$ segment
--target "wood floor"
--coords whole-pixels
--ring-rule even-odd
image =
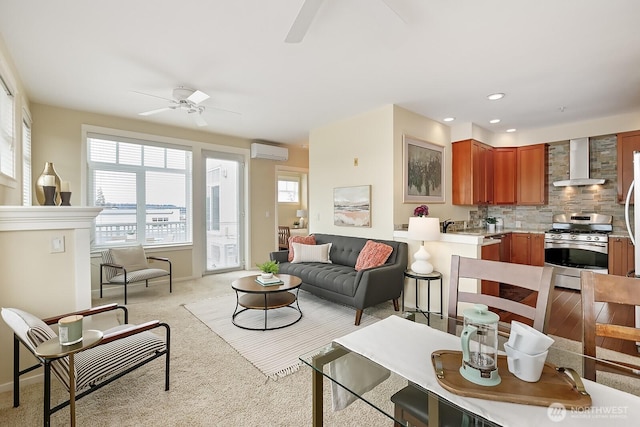
[[[552,298],[551,313],[547,333],[576,341],[582,341],[582,311],[581,296],[579,291],[560,288],[554,288]],[[634,308],[628,305],[597,303],[598,314],[595,321],[603,323],[612,323],[627,326],[634,326],[635,318]],[[620,352],[638,356],[638,352],[634,342],[621,340],[597,338],[596,345],[601,347],[610,349]],[[533,305],[536,297],[536,292],[524,298],[521,302]],[[514,319],[507,316],[501,316],[501,320],[509,321]]]

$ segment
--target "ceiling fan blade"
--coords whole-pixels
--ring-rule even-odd
[[[195,90],[187,99],[187,100],[196,104],[198,104],[209,98],[210,98],[210,96],[203,92],[199,90]]]
[[[303,39],[324,0],[305,0],[302,6],[285,39],[285,43],[300,43]]]
[[[403,16],[393,7],[389,4],[388,0],[381,0],[404,24],[407,24],[407,22]]]
[[[205,120],[202,116],[201,113],[196,113],[198,114],[194,114],[194,119],[197,125],[201,127],[203,126],[207,126],[208,123]]]
[[[173,99],[159,96],[142,92],[136,91],[131,91],[131,92],[147,96],[149,96],[165,100],[169,101],[173,101]]]
[[[166,107],[162,108],[149,111],[138,113],[138,114],[143,116],[147,116],[155,114],[168,110],[174,109],[176,108],[169,107]]]

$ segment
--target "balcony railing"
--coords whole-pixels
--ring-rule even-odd
[[[172,242],[184,242],[188,241],[186,222],[177,221],[175,222],[156,222],[145,224],[144,237],[145,242],[161,243]],[[97,224],[95,228],[96,232],[95,239],[95,244],[99,246],[117,243],[134,242],[138,241],[137,227],[136,223],[113,223],[109,224]]]

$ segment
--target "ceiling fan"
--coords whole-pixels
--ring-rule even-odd
[[[202,115],[206,108],[204,105],[199,104],[211,97],[200,90],[198,90],[182,87],[176,87],[172,93],[173,99],[166,98],[158,96],[135,91],[134,92],[148,96],[152,96],[169,101],[169,105],[165,107],[144,112],[139,113],[138,115],[147,116],[170,110],[181,110],[185,111],[189,114],[192,114],[195,121],[198,126],[206,126],[207,124]]]
[[[321,5],[326,0],[305,0],[285,39],[285,43],[300,43],[304,38]],[[406,23],[405,19],[388,3],[388,0],[381,0],[400,20]]]

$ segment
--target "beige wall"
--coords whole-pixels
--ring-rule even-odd
[[[309,141],[309,213],[310,232],[315,232],[387,239],[391,239],[393,232],[393,204],[394,184],[392,160],[394,156],[393,139],[393,106],[390,105],[311,131]],[[333,188],[359,185],[371,185],[371,205],[372,215],[370,228],[334,226],[333,221]],[[358,158],[358,166],[354,166],[354,158]]]

